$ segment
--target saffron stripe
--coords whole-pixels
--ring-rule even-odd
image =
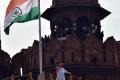
[[[5,33],[8,34],[9,34],[9,29],[10,27],[14,22],[19,23],[20,23],[33,20],[36,19],[38,19],[39,15],[39,8],[37,7],[35,7],[31,9],[30,12],[23,15],[19,16],[14,19],[14,21],[12,21],[10,25],[4,29]]]

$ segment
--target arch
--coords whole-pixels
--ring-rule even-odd
[[[72,22],[69,17],[60,17],[62,18],[58,18],[56,21],[56,19],[51,21],[50,25],[51,23],[51,32],[53,36],[57,38],[60,37],[67,37],[67,35],[71,33],[72,27]]]
[[[69,17],[63,17],[62,19],[62,23],[66,33],[66,35],[70,35],[71,31],[72,33],[73,28],[73,24]]]
[[[102,41],[100,41],[96,38],[93,36],[89,37],[88,37],[83,41],[84,49],[84,53],[85,51],[84,56],[84,60],[85,62],[83,63],[90,64],[103,64],[104,63],[103,52],[103,45]]]
[[[72,27],[72,22],[69,17],[63,17],[62,20],[63,25],[69,28]]]
[[[59,41],[60,40],[58,40],[54,38],[53,38],[50,40],[49,41],[46,46],[45,49],[44,56],[45,60],[44,58],[45,62],[44,61],[45,65],[54,65],[57,63],[55,62],[59,62],[63,59],[60,58],[62,58],[61,51],[61,45]],[[51,64],[51,60],[53,60],[52,62]],[[52,64],[52,63],[53,63],[54,64]]]
[[[90,31],[90,23],[89,19],[85,16],[81,16],[77,18],[76,25],[76,31],[79,37],[84,38],[86,34]]]
[[[65,64],[81,64],[82,62],[82,56],[81,53],[82,55],[81,51],[82,47],[81,49],[81,41],[78,37],[74,35],[70,35],[66,41],[65,43],[64,50],[64,60]]]

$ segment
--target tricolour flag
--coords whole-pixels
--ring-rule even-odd
[[[9,5],[8,6],[6,13],[4,24],[4,30],[6,34],[9,34],[9,29],[12,24],[16,22],[20,23],[36,19],[38,19],[39,15],[39,13],[38,0],[11,0]]]

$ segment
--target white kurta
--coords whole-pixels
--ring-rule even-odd
[[[56,80],[65,80],[65,73],[69,73],[63,68],[60,68],[59,70],[58,68]]]

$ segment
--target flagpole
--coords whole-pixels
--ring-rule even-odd
[[[41,15],[39,10],[39,72],[41,76],[42,72],[42,51],[41,38],[41,19],[40,16],[41,18],[40,14]],[[40,0],[38,0],[38,5],[40,11]]]

